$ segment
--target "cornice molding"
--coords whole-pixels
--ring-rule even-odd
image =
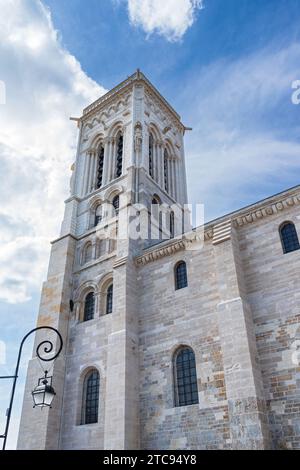
[[[78,241],[78,238],[74,235],[70,233],[63,235],[52,241],[49,243],[52,245],[66,238],[71,238],[75,240],[76,241]]]
[[[128,258],[127,256],[123,256],[125,257],[117,258],[113,264],[113,269],[117,268],[124,265],[125,264],[126,264]]]
[[[140,256],[139,256],[135,259],[135,263],[137,266],[142,265],[148,264],[148,263],[169,255],[173,254],[176,252],[185,248],[185,241],[186,240],[183,239],[176,241],[169,244],[155,249],[155,248],[148,252]]]
[[[203,239],[203,230],[197,231],[194,230],[188,233],[187,233],[181,238],[172,239],[171,241],[166,241],[158,246],[151,247],[146,250],[144,254],[139,256],[135,258],[135,264],[138,266],[147,264],[153,261],[173,254],[181,250],[185,250],[195,243],[197,243]],[[211,230],[205,234],[204,232],[204,239],[208,239],[212,235]]]
[[[247,224],[252,223],[263,218],[279,213],[296,205],[300,205],[300,194],[298,189],[298,194],[283,197],[272,203],[264,204],[260,207],[258,207],[236,216],[233,220],[235,227],[240,227]]]

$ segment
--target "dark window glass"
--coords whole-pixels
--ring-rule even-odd
[[[85,399],[84,408],[83,424],[88,424],[97,423],[98,419],[99,394],[100,377],[98,371],[94,370],[95,371],[90,372],[86,378],[85,382],[84,399]]]
[[[106,314],[112,313],[113,301],[113,285],[110,285],[107,290],[106,310]]]
[[[175,228],[175,224],[174,213],[172,210],[170,213],[170,238],[174,238]]]
[[[198,394],[196,368],[195,357],[194,353],[191,348],[186,347],[181,349],[175,356],[175,390],[176,406],[183,406],[195,404],[199,403]]]
[[[175,269],[175,286],[176,290],[178,290],[187,287],[188,284],[187,279],[187,273],[186,264],[183,260],[182,262],[178,263]]]
[[[92,292],[88,293],[85,300],[84,311],[84,321],[86,321],[90,320],[94,318],[94,310],[95,302],[94,293]]]
[[[92,260],[92,246],[89,242],[85,247],[84,252],[84,257],[83,262],[86,263],[87,263]]]
[[[153,179],[153,138],[151,133],[149,136],[149,174]]]
[[[285,253],[287,253],[300,249],[300,247],[297,232],[294,224],[290,222],[284,223],[280,230],[281,240],[284,254]]]
[[[97,188],[99,188],[102,186],[103,174],[104,156],[104,148],[101,144],[100,150],[99,148],[98,159],[97,178]]]
[[[115,215],[118,215],[119,211],[119,197],[118,195],[114,197],[112,203],[113,206],[115,211]]]
[[[95,212],[95,226],[96,226],[101,222],[103,217],[102,214],[102,205],[98,205]]]
[[[168,157],[167,152],[165,149],[164,156],[164,186],[166,191],[168,192],[169,188],[168,177]]]
[[[117,143],[117,149],[116,168],[116,177],[120,177],[122,174],[122,169],[123,151],[123,136],[124,135],[120,134]]]

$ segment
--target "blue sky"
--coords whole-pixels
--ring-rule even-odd
[[[80,115],[82,108],[132,73],[139,67],[181,115],[184,123],[194,129],[186,134],[185,148],[190,202],[204,202],[206,221],[298,184],[300,165],[300,107],[291,102],[292,82],[300,79],[300,0],[134,0],[0,0],[0,80],[6,85],[6,105],[0,104],[0,165],[2,178],[0,188],[1,205],[0,210],[0,341],[5,342],[7,351],[6,364],[0,364],[0,375],[12,372],[20,338],[35,324],[41,286],[46,274],[50,240],[57,236],[63,213],[63,201],[68,196],[70,166],[74,159],[76,142],[76,128],[68,116]],[[31,342],[26,348],[9,444],[14,448],[26,365],[31,350]],[[0,389],[0,426],[3,422],[7,394]]]

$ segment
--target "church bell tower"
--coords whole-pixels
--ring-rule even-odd
[[[187,202],[187,197],[183,139],[185,128],[176,112],[142,73],[138,71],[82,111],[82,116],[77,120],[79,129],[78,147],[70,185],[70,196],[65,202],[65,212],[59,237],[53,241],[47,278],[42,290],[38,326],[46,325],[59,329],[64,341],[64,348],[52,371],[56,396],[51,409],[45,409],[40,412],[32,408],[31,393],[40,374],[38,359],[34,355],[29,363],[18,443],[18,449],[138,449],[140,445],[139,414],[140,407],[139,390],[139,315],[139,296],[136,287],[138,273],[135,259],[153,243],[161,242],[165,234],[158,221],[158,235],[152,238],[147,227],[147,236],[136,238],[128,236],[128,219],[131,208],[137,208],[142,220],[147,221],[153,205],[182,208]],[[172,210],[168,216],[169,237],[177,236]],[[41,342],[41,333],[36,336],[36,343]]]

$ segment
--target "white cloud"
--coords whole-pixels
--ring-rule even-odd
[[[202,0],[128,0],[128,9],[130,21],[133,25],[142,27],[147,34],[155,32],[166,37],[167,40],[172,41],[176,41],[180,40],[187,30],[194,22],[197,10],[202,8],[203,4]]]
[[[75,157],[76,135],[76,125],[68,120],[70,116],[79,115],[85,106],[103,94],[105,90],[88,77],[82,70],[80,65],[72,55],[62,47],[51,20],[50,13],[39,0],[0,0],[0,61],[1,65],[0,80],[4,82],[6,87],[6,104],[0,106],[0,166],[2,179],[0,189],[0,228],[2,241],[0,247],[0,299],[12,303],[23,302],[29,299],[33,288],[38,288],[43,279],[47,265],[49,252],[49,240],[57,236],[63,213],[63,201],[68,195],[69,168]]]

